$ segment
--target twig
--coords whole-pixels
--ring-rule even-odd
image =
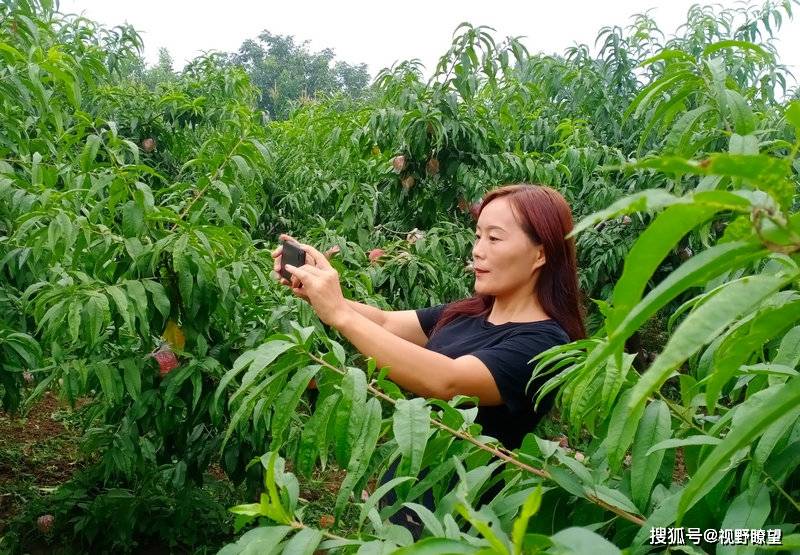
[[[477,440],[470,434],[453,429],[445,424],[431,417],[430,420],[433,425],[486,451],[506,462],[536,475],[544,479],[551,479],[550,474],[545,470],[533,467],[519,460],[503,447],[496,448],[483,443]],[[593,495],[587,493],[587,499],[601,507],[627,520],[640,526],[646,521],[640,517],[605,502]],[[374,396],[396,406],[396,401],[369,383],[367,388]],[[345,372],[337,368],[321,358],[316,356],[312,353],[306,352],[310,357],[320,364],[344,376]]]

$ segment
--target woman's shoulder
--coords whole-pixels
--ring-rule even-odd
[[[531,322],[517,323],[511,335],[517,336],[521,335],[535,337],[541,340],[545,340],[554,344],[563,344],[571,342],[569,336],[562,326],[554,319],[550,319]]]

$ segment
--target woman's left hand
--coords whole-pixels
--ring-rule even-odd
[[[298,242],[289,235],[281,234],[279,238],[296,242],[306,253],[306,263],[300,267],[285,265],[286,270],[296,279],[292,279],[292,290],[294,294],[307,298],[321,321],[330,326],[337,327],[349,314],[352,309],[347,304],[342,292],[338,273],[331,265],[326,257],[312,246]],[[295,286],[299,279],[299,286]]]

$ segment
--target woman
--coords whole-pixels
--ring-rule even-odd
[[[508,449],[516,449],[551,407],[554,393],[545,398],[535,413],[531,402],[542,382],[535,382],[526,390],[533,369],[528,361],[549,347],[586,337],[580,308],[574,240],[565,238],[573,226],[570,207],[556,190],[539,185],[510,185],[491,190],[478,207],[476,239],[472,252],[475,275],[474,295],[470,298],[421,310],[385,311],[343,298],[337,273],[321,253],[309,245],[301,245],[307,254],[307,264],[299,268],[286,266],[293,280],[280,279],[297,295],[309,301],[322,321],[334,327],[364,355],[374,357],[379,367],[390,366],[388,378],[418,396],[449,400],[456,395],[476,396],[480,400],[476,422],[482,425],[482,433],[496,438]],[[414,513],[403,510],[393,515],[391,521],[410,528],[416,539],[422,531]],[[280,264],[280,246],[274,253],[276,272]],[[433,511],[430,491],[422,501]],[[500,487],[483,495],[481,500],[490,500]],[[394,472],[395,464],[381,481],[388,481]]]

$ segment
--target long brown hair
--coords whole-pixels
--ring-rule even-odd
[[[485,206],[494,199],[507,196],[520,221],[522,228],[535,244],[543,246],[546,262],[541,268],[533,291],[546,313],[560,325],[572,340],[582,339],[586,337],[578,283],[576,256],[574,239],[564,237],[573,229],[573,221],[569,205],[557,190],[542,185],[518,184],[499,187],[486,194],[473,216],[477,219]],[[432,331],[431,335],[444,325],[460,316],[481,316],[490,314],[494,301],[494,296],[478,294],[452,303],[444,311]]]

